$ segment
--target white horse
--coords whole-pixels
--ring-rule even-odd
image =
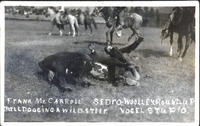
[[[47,12],[50,16],[51,25],[51,29],[49,33],[49,35],[52,35],[52,32],[55,25],[56,25],[59,30],[60,36],[64,35],[63,34],[63,32],[62,32],[64,29],[64,25],[61,20],[61,12],[56,13],[56,10],[53,8],[49,8],[48,7]]]
[[[65,12],[63,9],[60,9],[56,14],[56,10],[52,8],[48,8],[47,11],[50,16],[51,25],[51,29],[49,33],[49,35],[51,35],[54,27],[56,25],[59,30],[60,36],[64,35],[63,34],[64,26],[65,25],[69,23],[70,27],[70,31],[69,34],[71,35],[72,32],[72,35],[74,38],[77,32],[78,35],[78,31],[79,27],[78,22],[75,16],[74,16],[69,13],[64,14],[66,13]]]

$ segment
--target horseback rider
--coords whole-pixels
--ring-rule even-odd
[[[61,35],[62,37],[63,33],[62,31],[64,30],[64,22],[62,21],[63,19],[64,11],[65,10],[61,9],[57,11],[53,8],[51,7],[49,8],[48,9],[48,10],[50,14],[51,20],[50,18],[52,26],[51,28],[51,32],[49,34],[50,36],[52,33],[51,34],[52,31],[55,24],[58,28],[60,33],[60,37]]]
[[[115,19],[116,23],[116,25],[117,29],[122,28],[122,27],[124,24],[121,18],[120,12],[125,9],[127,8],[125,7],[115,7],[114,10],[113,18]]]

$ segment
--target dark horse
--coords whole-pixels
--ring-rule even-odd
[[[124,28],[129,28],[133,31],[132,32],[131,36],[129,36],[128,41],[136,34],[138,38],[140,36],[139,31],[139,29],[142,24],[142,17],[139,15],[135,13],[130,14],[132,15],[126,16],[125,11],[126,7],[104,7],[100,9],[99,12],[102,13],[103,18],[105,19],[106,25],[109,29],[106,33],[106,40],[108,44],[112,44],[113,42],[113,33],[116,32],[117,36],[120,37],[121,35],[121,30]]]
[[[192,38],[193,42],[195,39],[194,21],[195,20],[194,17],[195,9],[190,7],[175,7],[170,15],[170,19],[166,28],[163,29],[161,33],[161,38],[162,40],[170,36],[170,51],[169,53],[171,57],[173,53],[172,47],[173,41],[173,34],[174,32],[178,34],[178,48],[177,50],[180,61],[182,61],[182,59],[186,54],[188,48]],[[185,36],[186,40],[185,48],[183,52],[182,54],[183,44],[182,40],[183,36]]]
[[[86,31],[87,30],[89,26],[90,32],[91,34],[93,31],[92,24],[96,30],[97,29],[97,25],[95,20],[94,17],[93,12],[91,15],[89,11],[89,10],[84,11],[84,13],[80,8],[78,11],[78,18],[77,16],[79,24],[84,25]]]

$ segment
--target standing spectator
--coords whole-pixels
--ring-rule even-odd
[[[143,26],[147,26],[147,24],[149,21],[149,11],[148,7],[144,7],[143,21]]]
[[[152,7],[149,12],[149,16],[152,18],[154,18],[155,14],[154,9]]]
[[[156,9],[156,21],[157,27],[160,27],[160,14],[158,9]]]

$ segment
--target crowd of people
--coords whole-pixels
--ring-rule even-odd
[[[130,13],[137,13],[143,17],[143,26],[160,26],[161,22],[160,15],[161,15],[158,9],[157,8],[145,7],[131,7],[126,10]],[[47,17],[51,16],[48,13],[48,9],[49,7],[44,7],[26,6],[7,6],[5,9],[5,13],[15,15],[22,15],[28,18],[32,15],[38,15]],[[75,8],[71,8],[71,14],[76,16],[81,8],[77,8],[79,7]],[[62,8],[60,7],[50,7],[52,8],[57,12]],[[98,15],[94,13],[94,16],[98,16]],[[99,7],[95,8],[98,9],[98,8]]]

